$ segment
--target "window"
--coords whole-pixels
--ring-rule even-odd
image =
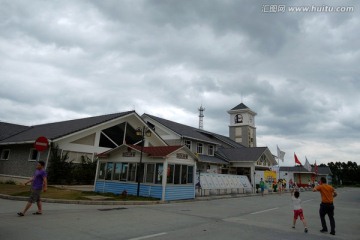
[[[145,178],[146,183],[154,183],[154,178],[155,168],[155,164],[146,164],[146,180]]]
[[[172,183],[170,184],[174,183],[174,178],[173,180],[174,176],[174,165],[168,165],[167,174],[167,183]]]
[[[113,180],[120,180],[120,176],[122,168],[122,163],[115,163],[114,168]]]
[[[129,163],[129,172],[127,180],[130,181],[136,181],[136,164],[132,163]]]
[[[180,173],[181,169],[181,165],[176,164],[175,166],[174,179],[174,184],[180,184],[180,177],[181,177]]]
[[[141,164],[137,164],[137,168],[138,167],[140,168],[138,172],[136,173],[139,173],[139,182],[143,183],[144,181],[144,165],[143,163]],[[137,178],[136,181],[138,180]]]
[[[203,144],[202,143],[198,143],[197,146],[197,153],[202,154],[203,150]]]
[[[191,141],[189,140],[185,140],[185,144],[187,148],[188,147],[191,151]]]
[[[30,150],[29,161],[37,161],[39,157],[39,153],[36,149],[32,149]]]
[[[184,184],[193,183],[193,171],[194,167],[192,166],[176,164],[170,164],[168,165],[167,178],[167,183],[174,184]]]
[[[187,182],[187,167],[189,166],[183,165],[181,167],[181,184],[186,184]]]
[[[158,163],[157,165],[156,163],[156,169],[155,184],[162,184],[163,170],[163,165],[162,163]]]
[[[187,173],[188,177],[187,178],[187,183],[193,183],[193,175],[194,167],[192,166],[188,166],[187,169],[188,169]]]
[[[112,162],[108,162],[106,166],[106,169],[105,180],[112,180],[113,171],[114,165]]]
[[[122,163],[122,166],[120,174],[120,181],[126,181],[127,177],[128,163]]]
[[[1,156],[1,160],[8,160],[9,159],[10,151],[9,149],[4,149],[3,151],[2,149]]]
[[[98,174],[98,179],[104,179],[105,177],[105,171],[106,163],[100,163]]]
[[[214,154],[214,146],[213,145],[209,145],[208,151],[208,155],[213,156]]]
[[[64,151],[63,154],[67,154],[68,156],[68,161],[72,161],[74,163],[82,163],[83,161],[88,162],[92,162],[93,154],[80,152],[68,151]]]

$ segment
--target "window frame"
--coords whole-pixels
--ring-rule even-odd
[[[169,184],[174,184],[174,176],[175,164],[168,164],[167,169],[167,179],[166,183]]]
[[[214,156],[214,151],[215,153],[214,149],[215,149],[214,145],[209,145],[208,148],[208,155],[210,156]]]
[[[5,161],[9,160],[11,151],[10,149],[2,149],[1,153],[0,160],[4,160]],[[4,158],[5,152],[7,152],[7,158]]]
[[[156,168],[156,163],[147,163],[145,167],[146,168],[145,177],[145,183],[153,183],[155,182]],[[149,166],[152,166],[153,167],[152,172],[150,177],[149,173]],[[147,181],[150,179],[151,176],[151,181]]]
[[[185,146],[189,148],[190,151],[192,147],[192,141],[190,140],[185,140]]]
[[[203,154],[204,144],[202,143],[197,143],[197,146],[196,153],[201,154]],[[201,149],[201,151],[198,150]]]
[[[35,162],[39,160],[40,156],[40,152],[34,148],[31,148],[30,151],[28,159],[28,161],[33,162]],[[36,150],[36,159],[34,159],[32,158],[33,154]]]

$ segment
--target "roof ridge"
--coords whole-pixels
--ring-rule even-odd
[[[129,111],[121,112],[106,114],[100,115],[87,117],[71,119],[55,122],[46,123],[29,126],[32,127],[36,127],[48,125],[62,123],[76,121],[80,120],[93,119],[107,116],[114,115],[118,115],[120,114],[125,115],[132,112],[136,112],[133,110]]]
[[[196,130],[198,130],[198,128],[194,127],[181,123],[176,122],[174,121],[159,117],[145,113],[143,114],[146,115],[150,117],[155,119],[156,121],[156,117],[158,119],[160,119],[164,121],[170,122],[175,124],[184,126],[185,127],[192,128]]]

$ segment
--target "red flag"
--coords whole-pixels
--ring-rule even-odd
[[[298,159],[295,153],[294,152],[295,164],[297,164],[302,165],[300,161]]]

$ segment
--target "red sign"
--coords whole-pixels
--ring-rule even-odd
[[[44,151],[48,148],[49,144],[48,139],[45,137],[42,136],[40,137],[35,141],[34,146],[36,150],[40,152]]]

